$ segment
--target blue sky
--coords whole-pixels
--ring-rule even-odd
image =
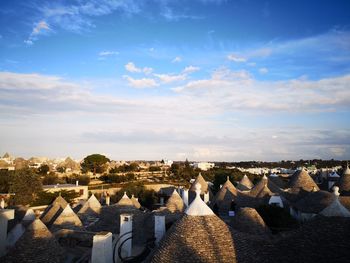
[[[350,159],[350,129],[349,125],[350,81],[350,1],[251,1],[207,0],[179,1],[162,0],[144,1],[101,1],[87,0],[83,1],[9,1],[0,3],[0,136],[0,152],[9,151],[18,156],[43,156],[56,157],[69,155],[79,159],[90,153],[101,152],[114,159],[156,159],[167,158],[177,160],[269,160],[319,158]]]

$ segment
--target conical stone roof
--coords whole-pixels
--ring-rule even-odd
[[[321,215],[329,217],[350,217],[350,211],[348,210],[340,203],[338,198],[335,198],[335,199],[330,205],[320,212]]]
[[[174,262],[190,262],[188,263],[199,262],[207,263],[216,262],[236,262],[235,248],[232,236],[228,226],[214,214],[213,215],[201,216],[195,216],[185,215],[177,221],[174,224],[162,240],[158,248],[153,255],[151,262],[155,263]]]
[[[195,192],[195,186],[199,183],[201,186],[201,193],[202,195],[208,192],[209,191],[209,187],[207,182],[204,179],[200,173],[192,184],[189,190],[193,192]]]
[[[231,196],[236,196],[237,194],[237,190],[235,186],[233,185],[229,179],[229,177],[227,177],[227,179],[225,183],[222,186],[216,195],[213,201],[213,203],[217,203],[219,206],[219,203],[223,201],[225,197],[227,191],[228,191],[233,195]]]
[[[80,214],[87,213],[94,213],[98,214],[100,213],[101,205],[99,201],[97,199],[93,193],[90,198],[85,203],[81,208],[78,213]]]
[[[312,213],[317,214],[332,203],[333,202],[335,198],[334,194],[321,190],[322,191],[311,192],[309,193],[304,197],[297,201],[294,205],[299,211],[306,213]]]
[[[68,204],[65,199],[60,196],[59,196],[51,203],[53,204],[49,205],[41,216],[40,218],[43,223],[50,227],[52,224],[63,210]]]
[[[300,190],[301,188],[307,191],[311,191],[314,189],[319,190],[319,188],[315,182],[305,169],[301,169],[301,170],[296,171],[291,177],[288,184],[288,188],[290,188],[293,190]]]
[[[258,198],[263,198],[272,196],[273,194],[268,187],[267,184],[265,184],[258,194],[255,196]]]
[[[81,221],[77,215],[76,215],[72,209],[69,204],[66,207],[53,223],[52,228],[55,232],[55,230],[65,228],[70,229],[74,229],[81,230],[83,226]]]
[[[259,234],[266,234],[270,231],[269,230],[264,221],[258,213],[254,208],[250,208],[246,207],[244,208],[240,208],[236,215],[233,217],[232,222],[232,227],[242,232],[258,235]]]
[[[124,194],[121,199],[120,199],[116,205],[119,206],[134,206],[134,205],[131,199],[127,196],[127,195],[125,191]]]
[[[176,212],[183,212],[185,207],[185,205],[182,199],[176,190],[174,189],[173,193],[172,194],[168,200],[167,199],[166,205],[167,209],[171,212],[173,213]]]
[[[202,216],[211,215],[215,214],[213,212],[200,197],[201,190],[201,186],[198,182],[195,186],[195,191],[196,195],[195,198],[187,208],[184,212],[188,215],[195,216]]]
[[[341,193],[345,192],[349,192],[350,194],[350,170],[348,164],[345,169],[342,176],[340,177],[338,185]]]
[[[237,186],[237,189],[243,191],[249,191],[254,185],[250,180],[247,175],[244,175],[242,179],[240,181]]]
[[[64,250],[60,246],[46,226],[42,223],[40,219],[36,219],[29,226],[22,236],[16,243],[13,249],[3,258],[2,257],[3,262],[13,263],[24,262],[30,262],[47,263],[51,262],[56,263],[62,262],[64,258]]]
[[[256,185],[251,188],[250,193],[251,196],[257,196],[262,189],[263,191],[263,189],[267,184],[268,180],[266,176],[264,175],[262,178]]]
[[[134,206],[139,209],[140,207],[141,209],[141,204],[139,203],[138,198],[135,198],[134,195],[132,195],[131,200]]]
[[[52,204],[55,205],[59,205],[63,210],[68,204],[68,203],[60,194],[53,202]]]
[[[350,211],[341,204],[339,200],[339,187],[335,186],[334,188],[333,186],[333,193],[335,197],[333,202],[328,206],[320,212],[321,215],[329,217],[350,217]]]

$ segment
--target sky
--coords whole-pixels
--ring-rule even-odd
[[[6,152],[22,157],[45,156],[53,158],[71,156],[79,160],[92,153],[102,153],[115,160],[155,160],[230,161],[253,160],[269,161],[311,159],[350,159],[350,1],[344,0],[293,0],[257,1],[249,0],[122,0],[18,1],[0,1],[0,156]]]

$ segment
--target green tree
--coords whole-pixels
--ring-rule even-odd
[[[61,195],[67,202],[72,204],[75,198],[79,197],[79,193],[74,191],[75,190],[66,191],[68,190],[61,190],[63,191],[53,193],[45,191],[38,191],[36,199],[30,204],[34,206],[44,205],[48,205],[52,203],[58,195],[62,194]]]
[[[58,177],[54,172],[50,172],[50,173],[44,175],[44,177],[42,179],[42,184],[45,185],[50,185],[57,184],[59,182],[59,178]]]
[[[132,194],[139,199],[138,199],[141,205],[148,208],[149,209],[153,209],[153,205],[157,202],[158,198],[156,192],[153,190],[148,190],[140,183],[128,183],[119,191],[117,192],[115,197],[113,198],[118,202],[126,191],[128,195],[130,198]]]
[[[26,205],[31,203],[35,199],[38,192],[42,190],[42,184],[39,176],[35,174],[32,170],[28,169],[21,170],[15,171],[14,175],[11,178],[9,191],[16,194],[12,198],[13,203],[16,205]]]
[[[9,171],[4,169],[0,169],[0,193],[7,193],[9,192],[10,182],[11,178],[13,174],[13,171]]]
[[[50,168],[47,164],[43,164],[38,168],[38,172],[40,175],[44,175],[48,174],[49,170],[50,172]]]
[[[90,177],[86,175],[81,175],[73,174],[72,176],[68,177],[66,177],[66,182],[71,184],[75,184],[77,180],[78,182],[79,180],[79,185],[89,185],[90,181]]]
[[[103,173],[106,169],[106,163],[111,161],[105,156],[100,154],[93,154],[84,158],[83,162],[81,164],[82,173],[93,172],[94,176],[97,173]]]

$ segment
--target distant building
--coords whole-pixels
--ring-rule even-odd
[[[174,163],[173,162],[172,160],[164,159],[163,162],[164,160],[164,165],[169,166],[170,166]]]
[[[215,165],[214,163],[204,162],[197,162],[199,163],[194,163],[193,166],[194,168],[198,168],[204,171],[206,171],[214,167]]]

